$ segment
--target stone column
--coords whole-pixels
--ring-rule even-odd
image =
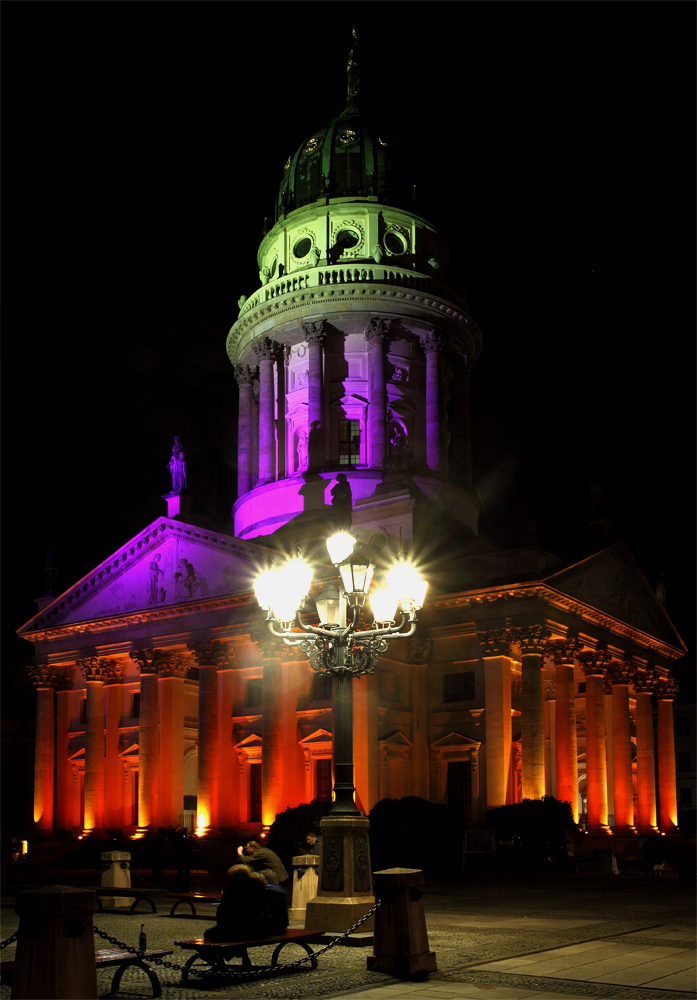
[[[237,365],[234,369],[234,374],[239,387],[238,428],[238,489],[237,494],[239,498],[251,490],[253,486],[253,467],[252,463],[253,449],[253,435],[252,431],[253,417],[253,383],[257,376],[257,370],[248,366]]]
[[[653,670],[637,672],[634,682],[636,697],[637,775],[637,829],[640,834],[654,834],[657,830],[656,790],[655,783],[655,760],[652,703],[652,696],[657,678]]]
[[[116,661],[98,657],[89,657],[75,661],[84,674],[86,683],[86,728],[84,806],[84,831],[95,836],[104,836],[105,776],[105,741],[104,682],[113,679],[117,668]]]
[[[167,654],[162,650],[150,648],[132,650],[129,654],[140,673],[140,709],[138,741],[139,745],[138,824],[138,831],[143,832],[157,829],[158,823],[159,764],[159,711],[158,672],[160,664],[167,661]]]
[[[443,340],[440,334],[434,330],[421,336],[421,343],[426,356],[426,425],[427,463],[429,471],[437,476],[444,470],[444,458],[442,445],[443,435],[442,431],[440,387],[439,355],[443,346]]]
[[[268,830],[277,815],[285,807],[284,796],[283,721],[282,676],[281,662],[284,651],[282,641],[271,636],[266,627],[263,625],[252,633],[252,640],[257,646],[261,655],[263,664],[262,739],[262,824]]]
[[[308,471],[315,471],[323,466],[325,457],[324,448],[326,437],[324,429],[323,380],[323,346],[327,335],[325,319],[319,321],[303,323],[302,327],[308,349]]]
[[[276,477],[275,407],[274,364],[279,354],[280,345],[269,338],[263,338],[252,346],[259,361],[259,472],[258,485],[274,481]]]
[[[72,792],[73,778],[68,760],[69,756],[72,686],[75,673],[75,666],[60,667],[60,682],[57,688],[56,699],[56,775],[55,798],[55,829],[63,831],[69,830],[75,825],[72,809]]]
[[[218,770],[219,776],[218,827],[229,831],[238,821],[238,811],[231,788],[235,771],[238,771],[238,763],[233,750],[232,729],[232,717],[234,701],[234,670],[236,655],[233,647],[229,642],[226,646],[227,662],[219,666],[218,673]]]
[[[107,677],[104,690],[105,708],[105,789],[106,787],[104,822],[106,828],[112,830],[120,829],[128,823],[124,813],[123,763],[119,756],[122,748],[120,742],[120,726],[123,713],[123,664],[115,660],[113,672]]]
[[[518,640],[521,656],[521,745],[522,767],[522,798],[539,799],[545,795],[545,753],[543,705],[542,650],[545,641],[549,638],[550,631],[542,626],[529,626],[515,629],[515,634]]]
[[[34,791],[33,818],[36,830],[45,834],[53,831],[54,795],[54,770],[55,754],[54,731],[54,692],[56,685],[54,669],[46,663],[26,667],[37,692],[36,727],[35,736]]]
[[[185,696],[184,685],[189,663],[186,657],[176,653],[165,653],[158,662],[160,717],[159,767],[159,785],[158,804],[159,826],[166,828],[170,825],[177,827],[183,807],[183,780]]]
[[[609,833],[608,818],[606,735],[604,704],[604,665],[611,658],[603,651],[589,651],[578,652],[577,657],[586,677],[586,781],[588,834]]]
[[[387,452],[386,440],[387,408],[387,393],[384,368],[384,345],[388,341],[391,324],[391,320],[379,318],[371,318],[363,335],[367,343],[369,366],[369,428],[370,468],[382,468]]]
[[[675,749],[673,711],[673,702],[679,683],[671,678],[661,678],[656,687],[656,695],[658,706],[658,785],[659,807],[659,827],[662,833],[672,833],[677,827],[677,806]]]
[[[574,640],[555,640],[546,644],[544,648],[544,655],[554,663],[555,671],[556,704],[555,715],[556,743],[556,798],[560,801],[568,801],[571,806],[574,821],[578,822],[579,811],[577,742],[573,656],[580,643]]]
[[[615,823],[614,830],[616,834],[635,834],[634,818],[629,701],[629,686],[633,678],[634,671],[630,662],[613,660],[608,664],[608,675],[612,688],[612,700],[613,786]]]
[[[218,727],[218,671],[220,667],[229,668],[231,661],[227,643],[217,640],[189,642],[188,646],[198,663],[199,675],[199,690],[197,802],[197,825],[211,833],[218,832],[219,760],[218,747],[219,734]]]

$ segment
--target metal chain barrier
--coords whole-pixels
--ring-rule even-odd
[[[19,932],[17,931],[7,939],[0,943],[0,950],[2,950],[17,940]]]
[[[344,940],[373,915],[381,904],[381,900],[377,900],[374,906],[346,931],[334,940],[317,951],[293,962],[281,965],[269,966],[238,972],[209,968],[203,969],[197,968],[193,965],[189,967],[188,972],[204,977],[216,976],[228,979],[239,979],[260,978],[298,967],[321,956]],[[119,941],[94,925],[94,933],[121,949],[160,966],[177,971],[183,972],[185,967],[155,956],[149,956],[144,952]],[[217,942],[211,941],[212,946]]]

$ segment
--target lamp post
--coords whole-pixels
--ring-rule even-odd
[[[290,646],[299,646],[315,672],[329,674],[333,679],[334,800],[328,816],[323,818],[319,889],[317,897],[307,905],[306,925],[320,930],[344,930],[367,911],[373,902],[368,842],[369,823],[355,805],[353,775],[353,677],[375,672],[379,655],[387,651],[389,639],[412,637],[417,627],[416,612],[423,606],[426,584],[412,566],[400,558],[386,575],[386,586],[369,593],[375,567],[368,549],[347,532],[339,532],[327,540],[328,553],[341,578],[340,590],[327,589],[315,599],[320,626],[303,624],[300,609],[308,595],[313,571],[300,557],[290,559],[281,567],[264,571],[254,584],[258,603],[266,612],[269,631]],[[373,628],[358,631],[362,612],[366,613],[366,599],[372,608]]]

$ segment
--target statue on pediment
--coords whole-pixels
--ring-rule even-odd
[[[185,462],[183,456],[183,449],[181,445],[179,437],[175,436],[172,451],[172,456],[169,463],[169,467],[172,478],[172,492],[179,492],[187,488]]]
[[[165,589],[159,586],[160,577],[164,576],[164,572],[160,567],[161,553],[155,553],[149,567],[148,586],[148,605],[153,605],[163,602],[166,593]]]

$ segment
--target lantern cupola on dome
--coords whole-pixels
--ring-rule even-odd
[[[354,42],[348,57],[348,95],[346,108],[326,126],[305,139],[295,153],[287,159],[276,202],[276,220],[282,219],[296,209],[338,198],[369,199],[395,207],[408,209],[413,206],[415,172],[411,158],[403,145],[396,141],[392,130],[380,120],[380,114],[363,113],[357,103],[360,81],[357,57],[357,30],[353,27]]]

